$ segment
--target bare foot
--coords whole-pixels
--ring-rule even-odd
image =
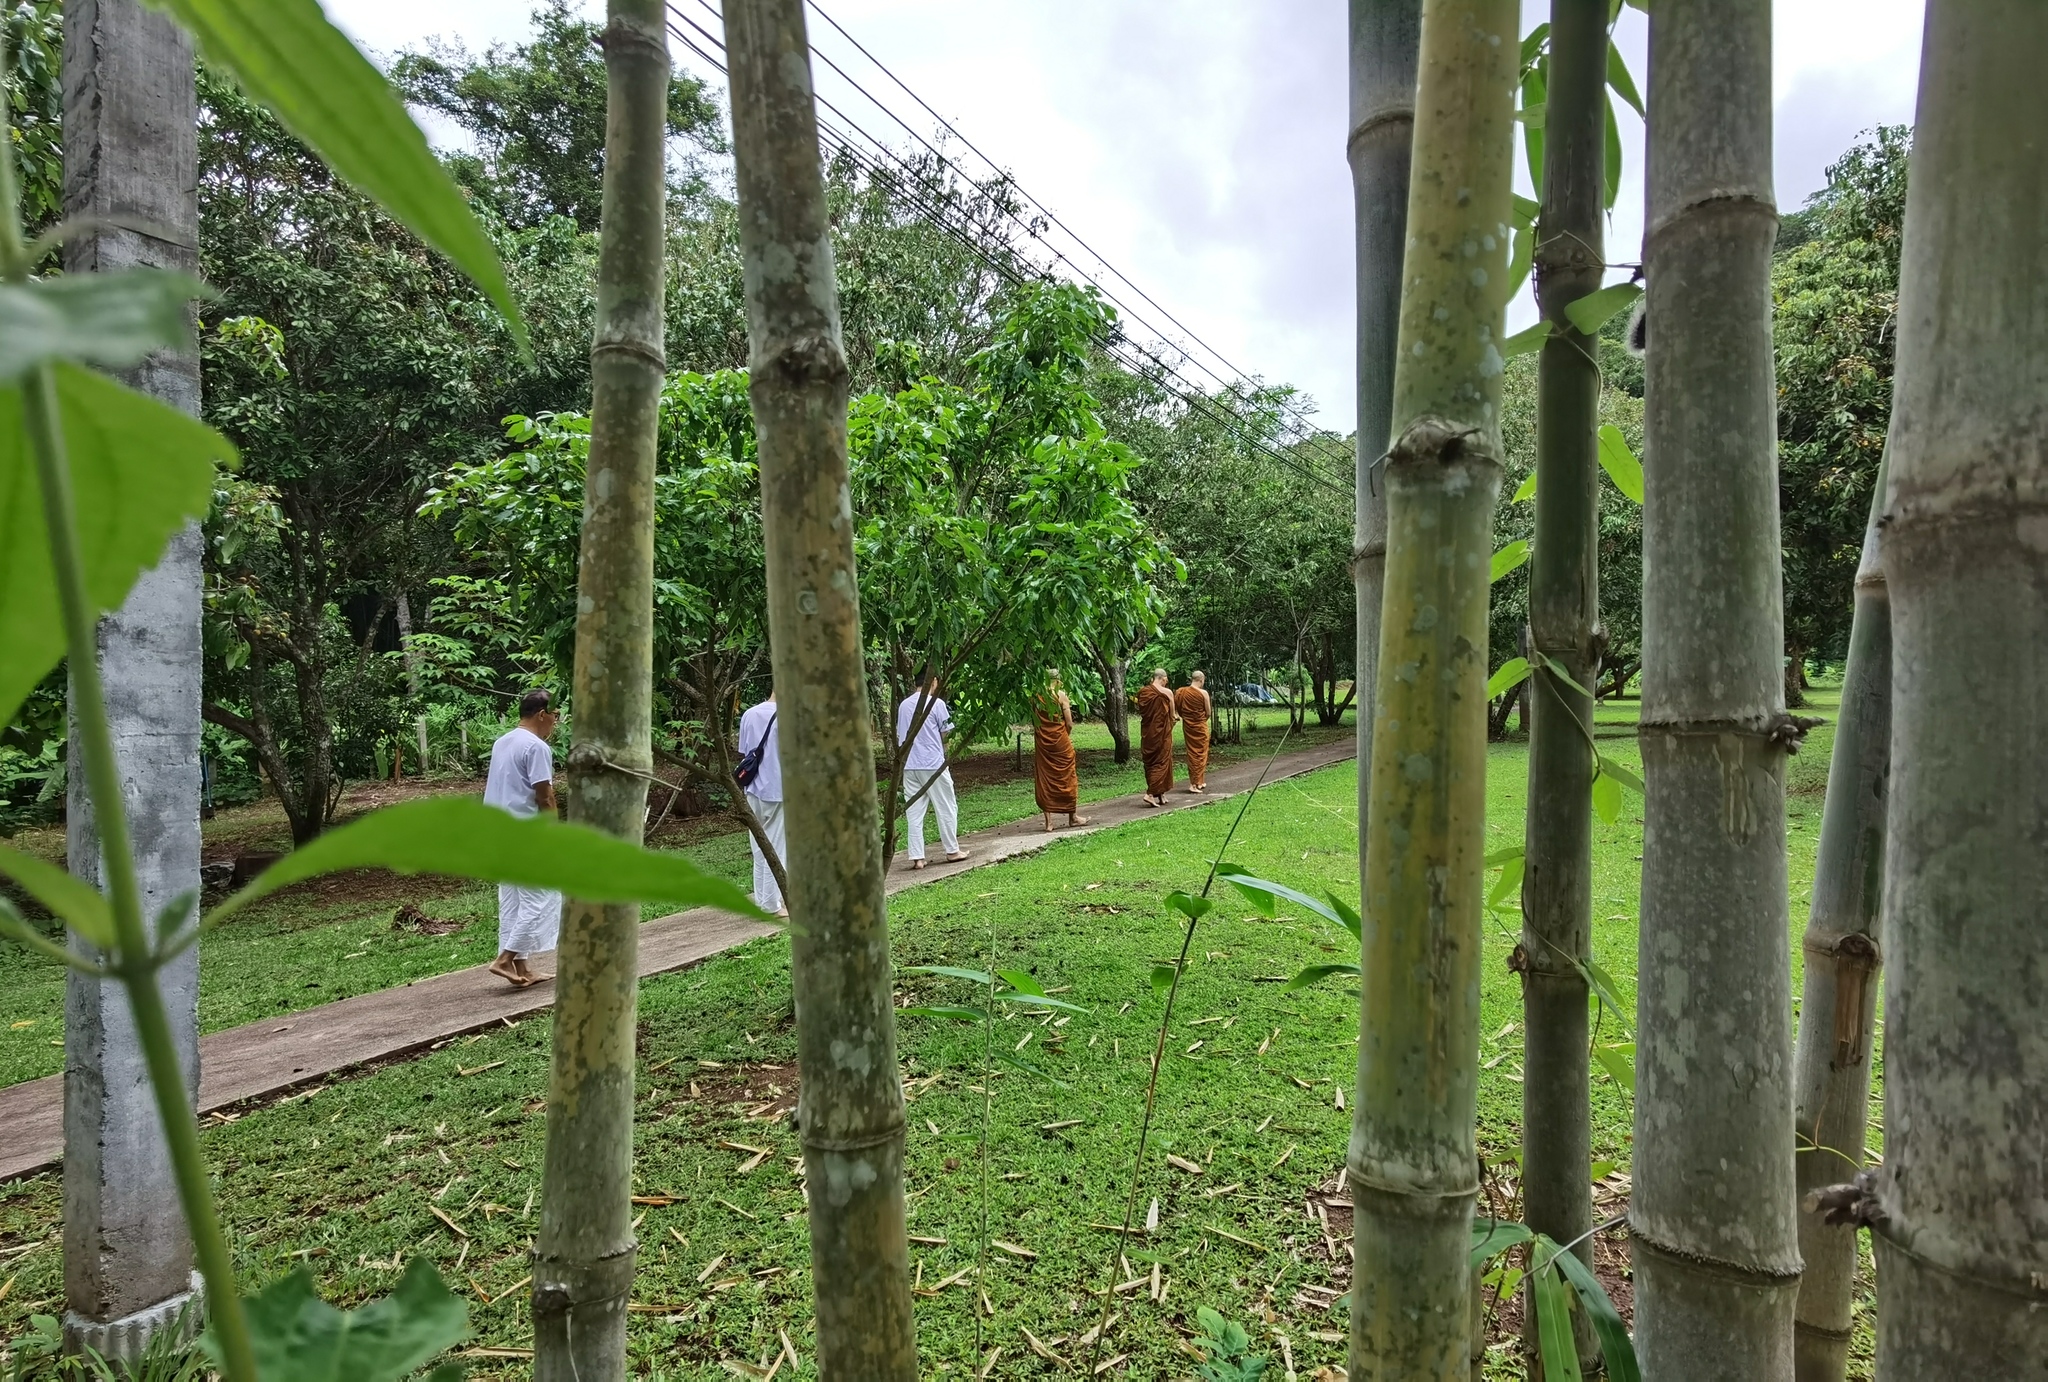
[[[501,955],[487,967],[490,973],[503,979],[515,987],[522,988],[528,986],[537,981],[536,976],[526,971],[523,962],[517,959]]]
[[[970,856],[971,851],[965,850],[958,850],[946,856],[946,862],[957,862],[965,859]]]
[[[1075,814],[1069,813],[1068,823],[1069,827],[1083,826],[1090,823],[1089,819]]]
[[[779,918],[786,918],[790,915],[786,906],[778,908],[774,915]]]
[[[922,858],[910,860],[910,868],[913,870],[921,870],[926,867],[927,861]]]
[[[1052,833],[1055,828],[1051,813],[1046,813],[1044,817],[1044,833]],[[1070,824],[1072,823],[1072,819],[1070,815]]]
[[[1147,793],[1140,798],[1144,806],[1151,807],[1158,807],[1163,804],[1161,800]]]

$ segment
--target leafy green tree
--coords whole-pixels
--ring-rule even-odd
[[[1889,426],[1910,134],[1903,126],[1889,126],[1849,150],[1828,169],[1828,184],[1791,221],[1773,265],[1774,326],[1779,386],[1779,493],[1783,535],[1788,705],[1803,703],[1805,661],[1814,655],[1839,660],[1846,651],[1863,529]]]
[[[0,14],[0,52],[5,54],[4,86],[14,159],[20,184],[18,194],[24,231],[32,237],[60,217],[63,205],[62,93],[60,67],[63,21],[61,0],[8,0]]]

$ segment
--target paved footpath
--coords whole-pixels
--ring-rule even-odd
[[[419,1054],[437,1043],[552,1006],[552,980],[516,990],[478,966],[205,1035],[200,1041],[200,1114],[281,1094],[354,1067]],[[1209,793],[1198,796],[1176,789],[1164,808],[1146,808],[1137,794],[1083,804],[1088,826],[1045,833],[1041,815],[969,834],[962,839],[970,858],[947,864],[932,841],[930,866],[913,872],[899,855],[886,878],[890,894],[1038,850],[1053,842],[1224,799],[1252,787],[1268,763],[1263,757],[1214,768],[1208,777]],[[62,1075],[0,1087],[0,1182],[49,1169],[62,1158]],[[644,922],[639,935],[639,966],[642,977],[679,970],[775,931],[706,907]],[[1347,739],[1273,759],[1268,782],[1307,773],[1354,757],[1355,741]]]

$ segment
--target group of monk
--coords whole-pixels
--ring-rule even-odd
[[[1212,705],[1201,670],[1192,672],[1188,686],[1172,689],[1165,669],[1155,669],[1137,697],[1141,725],[1140,752],[1146,775],[1146,791],[1141,800],[1149,807],[1162,806],[1174,779],[1173,726],[1181,724],[1190,793],[1205,793]],[[1068,827],[1088,824],[1087,818],[1078,814],[1078,772],[1072,734],[1075,712],[1055,669],[1035,704],[1034,745],[1035,793],[1047,833],[1055,829],[1054,816],[1066,815]]]

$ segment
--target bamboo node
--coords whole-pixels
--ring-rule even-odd
[[[1487,444],[1487,434],[1483,428],[1426,413],[1410,422],[1388,452],[1388,459],[1394,463],[1421,465],[1447,465],[1470,459],[1496,460]]]

